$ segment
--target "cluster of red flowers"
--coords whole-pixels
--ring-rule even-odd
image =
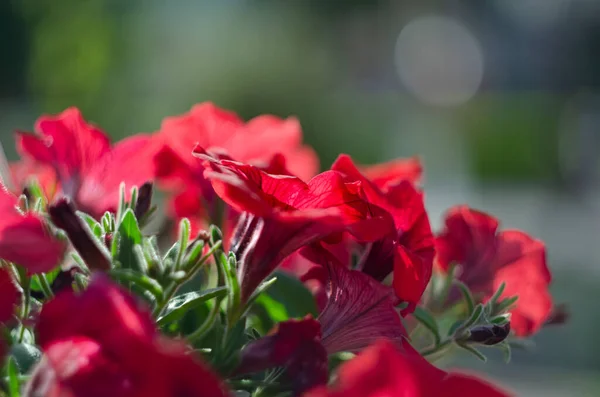
[[[551,321],[556,310],[547,289],[551,281],[543,243],[518,230],[499,231],[498,219],[463,205],[448,210],[444,229],[437,235],[432,232],[421,187],[422,167],[419,159],[402,159],[373,166],[356,165],[350,156],[341,154],[329,170],[320,173],[317,154],[303,143],[299,121],[262,115],[247,122],[209,103],[202,103],[181,116],[166,118],[157,133],[135,135],[113,145],[102,130],[86,121],[77,109],[71,108],[58,115],[40,117],[33,133],[18,132],[16,138],[21,160],[11,166],[0,193],[0,320],[6,330],[3,350],[9,373],[17,371],[23,376],[8,376],[5,388],[12,391],[22,377],[25,396],[226,396],[245,391],[263,395],[346,396],[504,396],[510,394],[476,377],[437,368],[432,362],[455,345],[480,356],[478,347],[489,345],[509,349],[511,339],[531,336]],[[255,326],[253,305],[268,292],[276,269],[296,276],[314,299],[316,312],[275,320],[275,327],[262,333]],[[139,231],[150,214],[150,198],[153,184],[166,194],[166,217],[181,224],[174,246],[162,257],[158,240]],[[43,352],[28,369],[19,361],[19,346],[29,343]],[[173,325],[192,321],[195,325],[189,333]],[[166,237],[173,237],[174,228],[167,228]],[[184,284],[193,292],[179,293]],[[445,327],[441,317],[453,320]],[[48,274],[60,275],[48,282]]]

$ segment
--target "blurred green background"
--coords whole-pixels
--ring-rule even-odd
[[[555,280],[552,288],[558,302],[568,302],[573,316],[565,327],[548,329],[535,338],[536,348],[528,352],[516,352],[509,367],[496,360],[485,367],[467,357],[456,364],[488,372],[523,395],[600,395],[600,342],[595,333],[600,321],[595,299],[600,266],[592,248],[600,244],[600,200],[598,155],[600,147],[600,2],[592,0],[425,0],[417,2],[406,0],[181,0],[6,0],[0,3],[0,139],[10,159],[16,158],[11,134],[16,130],[30,130],[37,116],[75,105],[116,140],[133,133],[157,131],[163,117],[187,111],[194,103],[210,100],[247,118],[263,113],[299,116],[307,142],[316,148],[326,169],[340,152],[349,153],[361,163],[372,163],[400,156],[420,155],[425,164],[427,204],[434,226],[439,227],[443,212],[450,206],[465,202],[499,216],[505,227],[520,228],[546,240]]]

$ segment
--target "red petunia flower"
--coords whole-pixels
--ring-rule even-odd
[[[385,214],[370,206],[360,198],[360,183],[345,183],[340,173],[330,171],[319,174],[306,183],[294,176],[269,174],[253,166],[228,160],[217,159],[200,147],[196,147],[195,153],[204,160],[207,168],[205,175],[211,182],[215,193],[235,210],[242,213],[232,239],[231,248],[238,258],[242,297],[245,302],[259,284],[289,255],[301,247],[347,230],[361,241],[371,241],[377,239],[388,230],[391,221]]]
[[[71,291],[61,293],[43,307],[37,327],[38,341],[46,357],[39,363],[27,387],[26,396],[41,395],[55,397],[66,395],[75,397],[114,396],[177,397],[187,395],[203,395],[218,397],[228,395],[219,379],[180,344],[162,339],[155,327],[150,315],[138,306],[133,298],[101,276],[94,279],[87,289],[79,296]]]
[[[54,237],[48,226],[40,215],[31,212],[23,214],[17,207],[17,197],[6,191],[5,187],[0,184],[0,258],[26,267],[30,273],[37,273],[50,271],[62,261],[66,248],[66,243]]]
[[[249,343],[242,351],[240,364],[235,372],[239,374],[257,372],[276,367],[286,367],[288,376],[292,384],[296,395],[317,385],[326,384],[328,377],[328,367],[327,352],[321,342],[321,325],[309,315],[305,318],[300,320],[290,320],[280,323],[265,337]]]
[[[407,335],[399,316],[394,306],[398,301],[391,288],[358,271],[351,270],[337,262],[336,258],[327,251],[318,247],[307,247],[300,250],[310,257],[305,260],[320,264],[310,269],[309,273],[321,270],[325,273],[316,277],[326,277],[327,295],[325,306],[316,321],[309,316],[302,320],[292,320],[281,323],[267,336],[251,343],[243,350],[239,373],[255,372],[278,366],[286,366],[294,382],[296,393],[327,382],[327,355],[342,352],[359,352],[379,339],[385,338],[402,351],[412,351],[407,339]]]
[[[214,222],[216,213],[214,194],[209,182],[203,177],[204,167],[190,154],[196,144],[208,150],[222,153],[234,160],[255,165],[272,173],[282,173],[275,171],[275,167],[281,169],[283,161],[288,172],[306,181],[318,171],[318,159],[313,149],[302,144],[302,134],[299,122],[294,118],[282,119],[269,115],[258,116],[246,123],[235,114],[217,107],[213,103],[206,102],[194,106],[188,113],[164,119],[159,133],[153,139],[164,146],[155,159],[157,176],[164,186],[170,187],[174,192],[174,199],[171,205],[171,211],[177,218],[188,217],[198,224],[206,220]]]
[[[549,317],[552,311],[552,300],[548,290],[551,275],[546,263],[546,251],[543,243],[518,230],[498,231],[499,223],[497,219],[485,213],[463,206],[450,209],[446,216],[445,228],[437,239],[437,262],[443,270],[447,270],[450,264],[455,263],[461,266],[459,277],[483,301],[488,300],[504,281],[506,285],[502,297],[519,296],[516,306],[511,312],[511,328],[520,336],[527,336],[538,331]]]
[[[423,171],[423,165],[418,157],[403,159],[398,159],[383,163],[367,166],[360,167],[361,171],[367,179],[384,191],[389,187],[405,180],[415,184],[421,183]]]
[[[509,394],[482,380],[469,375],[442,371],[428,362],[414,350],[399,351],[393,344],[386,340],[382,340],[360,353],[357,357],[342,365],[338,370],[336,384],[329,389],[323,386],[314,389],[303,395],[305,397],[389,397],[395,396],[412,397],[478,397],[482,396],[491,397],[505,397]]]
[[[29,159],[25,159],[9,164],[12,183],[11,189],[14,194],[22,194],[28,186],[35,180],[40,187],[44,195],[47,202],[51,202],[55,197],[59,188],[55,173],[52,167],[42,164],[41,164]]]
[[[156,150],[149,135],[137,135],[127,138],[112,147],[108,136],[96,126],[87,123],[78,109],[70,108],[56,116],[43,116],[38,119],[35,126],[36,134],[18,133],[16,138],[18,151],[25,160],[49,167],[54,171],[61,193],[76,202],[79,208],[97,217],[102,216],[105,211],[115,211],[118,205],[120,182],[125,182],[128,189],[142,184],[152,178],[153,170],[152,164],[153,154]]]
[[[384,280],[393,270],[393,285],[398,297],[410,304],[409,309],[415,306],[419,301],[431,277],[433,260],[435,253],[433,236],[421,193],[407,180],[401,180],[395,184],[385,184],[385,192],[362,174],[347,155],[340,155],[332,166],[332,170],[340,172],[345,176],[346,181],[360,182],[367,200],[372,206],[380,208],[388,212],[394,221],[394,229],[383,238],[376,241],[368,246],[359,266],[362,271],[378,280]]]

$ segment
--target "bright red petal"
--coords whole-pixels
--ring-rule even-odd
[[[48,272],[59,264],[63,257],[66,249],[66,243],[54,237],[43,219],[37,214],[32,213],[22,214],[16,209],[17,198],[8,192],[0,184],[0,258],[17,263],[27,268],[30,273]],[[33,251],[30,247],[36,247]]]
[[[546,263],[545,246],[541,241],[534,239],[520,231],[505,231],[499,234],[498,253],[496,257],[498,271],[495,273],[493,285],[495,290],[505,281],[506,287],[502,297],[519,296],[516,306],[511,312],[511,327],[518,336],[527,336],[539,331],[552,312],[552,299],[547,288],[551,281],[551,275]]]
[[[36,123],[36,135],[17,134],[17,146],[20,153],[41,163],[53,166],[56,170],[63,185],[63,189],[70,194],[73,190],[73,186],[78,185],[80,181],[110,149],[110,142],[108,136],[98,128],[86,122],[78,108],[70,108],[56,116],[41,116]]]
[[[408,397],[478,397],[482,396],[497,397],[507,397],[507,393],[484,381],[473,377],[452,373],[446,373],[429,363],[410,348],[403,352],[388,341],[381,340],[361,353],[357,357],[342,365],[338,371],[337,382],[333,389],[318,388],[304,395],[304,397],[385,397],[399,396]]]
[[[538,331],[551,314],[552,302],[548,289],[552,277],[546,263],[545,248],[543,243],[520,231],[506,231],[498,233],[498,220],[489,215],[469,208],[464,205],[450,210],[446,220],[446,227],[436,242],[438,253],[437,261],[442,269],[446,269],[451,262],[461,265],[460,279],[468,285],[474,293],[484,300],[490,297],[504,281],[506,286],[502,297],[519,296],[516,307],[512,310],[511,327],[518,336],[527,336]]]
[[[422,180],[423,168],[420,159],[414,156],[413,158],[392,160],[388,162],[374,165],[361,167],[362,173],[378,187],[385,190],[389,186],[394,185],[401,181],[405,180],[417,185]]]
[[[154,156],[158,150],[150,136],[141,134],[129,137],[117,143],[113,148],[94,164],[82,181],[76,200],[81,209],[85,210],[99,218],[107,211],[116,212],[118,206],[120,185],[124,181],[126,188],[126,198],[129,199],[131,188],[153,180],[154,176]]]
[[[150,342],[156,335],[155,325],[149,313],[145,312],[132,297],[125,293],[103,276],[98,275],[90,284],[83,294],[78,296],[72,291],[63,292],[46,304],[41,311],[37,328],[38,334],[38,342],[43,349],[49,346],[52,342],[77,336],[85,336],[98,342],[108,351],[123,360],[136,360],[135,355],[136,348]]]
[[[465,205],[450,208],[445,217],[445,229],[437,239],[436,244],[437,253],[436,262],[443,269],[447,269],[452,262],[462,263],[469,262],[469,266],[474,267],[478,266],[479,262],[474,262],[475,258],[479,261],[485,260],[489,260],[491,255],[495,252],[496,234],[499,224],[497,219],[483,212],[472,209]]]

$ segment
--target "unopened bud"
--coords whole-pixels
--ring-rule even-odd
[[[107,233],[105,234],[104,234],[103,238],[105,246],[109,249],[111,249],[113,238],[113,234],[111,233]]]
[[[503,325],[498,325],[494,324],[484,325],[477,326],[470,329],[470,335],[467,341],[486,345],[493,345],[497,344],[501,342],[507,338],[510,332],[510,322],[507,322]]]
[[[554,307],[549,317],[545,322],[545,326],[552,325],[559,325],[564,324],[568,321],[570,317],[570,313],[567,304],[559,304]]]
[[[211,236],[208,231],[204,230],[200,230],[202,231],[199,231],[196,237],[197,240],[201,240],[205,242],[211,241],[210,240],[210,238]]]
[[[93,237],[85,226],[82,219],[76,213],[75,207],[66,199],[61,199],[47,209],[53,223],[59,228],[64,230],[72,244],[86,264],[92,270],[108,270],[112,267],[109,258],[100,248]]]
[[[139,189],[137,200],[135,204],[135,208],[134,213],[138,220],[146,214],[150,208],[151,204],[152,195],[153,189],[153,184],[150,182],[145,182]]]

